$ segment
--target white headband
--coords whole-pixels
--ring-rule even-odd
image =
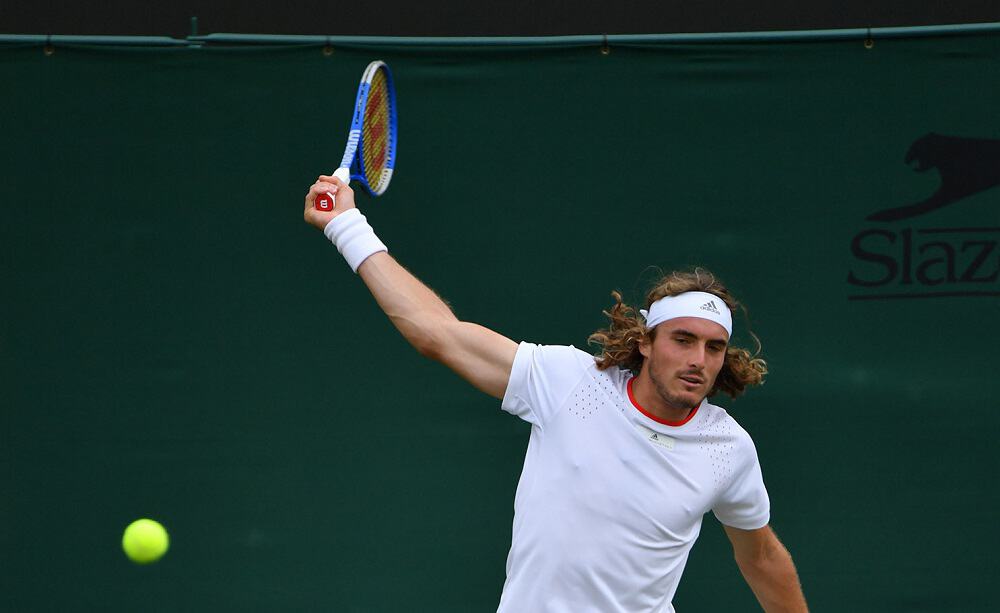
[[[646,320],[646,326],[650,329],[665,321],[682,317],[692,317],[704,319],[715,322],[722,326],[731,337],[732,333],[732,318],[731,311],[722,299],[713,294],[697,291],[692,291],[673,296],[667,296],[656,301],[651,305],[649,310],[639,310]]]

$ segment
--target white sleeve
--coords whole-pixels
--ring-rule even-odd
[[[501,405],[502,409],[540,427],[549,421],[556,413],[585,374],[587,361],[593,361],[592,357],[571,346],[546,346],[523,342],[519,346],[514,360],[511,374]]]
[[[742,461],[728,488],[722,492],[713,508],[716,518],[725,525],[746,530],[754,530],[765,526],[769,523],[770,515],[769,497],[763,482],[762,473],[755,447],[748,436],[744,445]]]

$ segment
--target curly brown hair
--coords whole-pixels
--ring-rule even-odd
[[[639,342],[647,337],[649,341],[655,340],[656,329],[649,330],[635,308],[624,303],[620,292],[614,291],[612,295],[615,301],[610,310],[602,312],[610,319],[609,327],[598,330],[589,336],[588,342],[600,347],[601,351],[595,358],[599,369],[604,370],[612,366],[628,369],[637,374],[641,369],[644,359],[639,349]],[[752,331],[748,331],[757,346],[753,355],[747,349],[731,346],[727,347],[725,360],[709,396],[721,391],[734,398],[742,394],[748,386],[761,385],[768,371],[766,361],[759,357],[761,346],[759,339]],[[722,299],[733,312],[742,311],[746,320],[747,310],[711,272],[702,267],[687,271],[675,271],[662,276],[646,296],[645,309],[661,298],[691,291],[699,291],[711,293]]]

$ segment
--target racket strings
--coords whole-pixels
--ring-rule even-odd
[[[365,109],[362,127],[362,155],[365,179],[374,191],[379,191],[388,160],[391,124],[390,98],[386,78],[383,70],[378,70],[372,80]]]

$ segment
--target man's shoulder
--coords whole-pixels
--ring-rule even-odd
[[[706,427],[712,428],[727,432],[731,436],[753,447],[752,438],[748,431],[731,415],[723,407],[713,404],[706,399],[701,408],[706,413],[704,422]]]
[[[586,369],[597,366],[593,356],[571,345],[554,345],[538,344],[527,342],[521,342],[519,348],[519,358],[522,353],[525,357],[530,356],[531,360],[537,364],[555,368],[564,367],[578,369]]]
[[[603,369],[598,368],[596,357],[571,345],[545,345],[522,342],[519,347],[515,362],[514,372],[536,373],[545,384],[563,385],[572,383],[574,386],[587,379],[609,390],[623,390],[625,383],[631,376],[631,372],[614,366]]]

